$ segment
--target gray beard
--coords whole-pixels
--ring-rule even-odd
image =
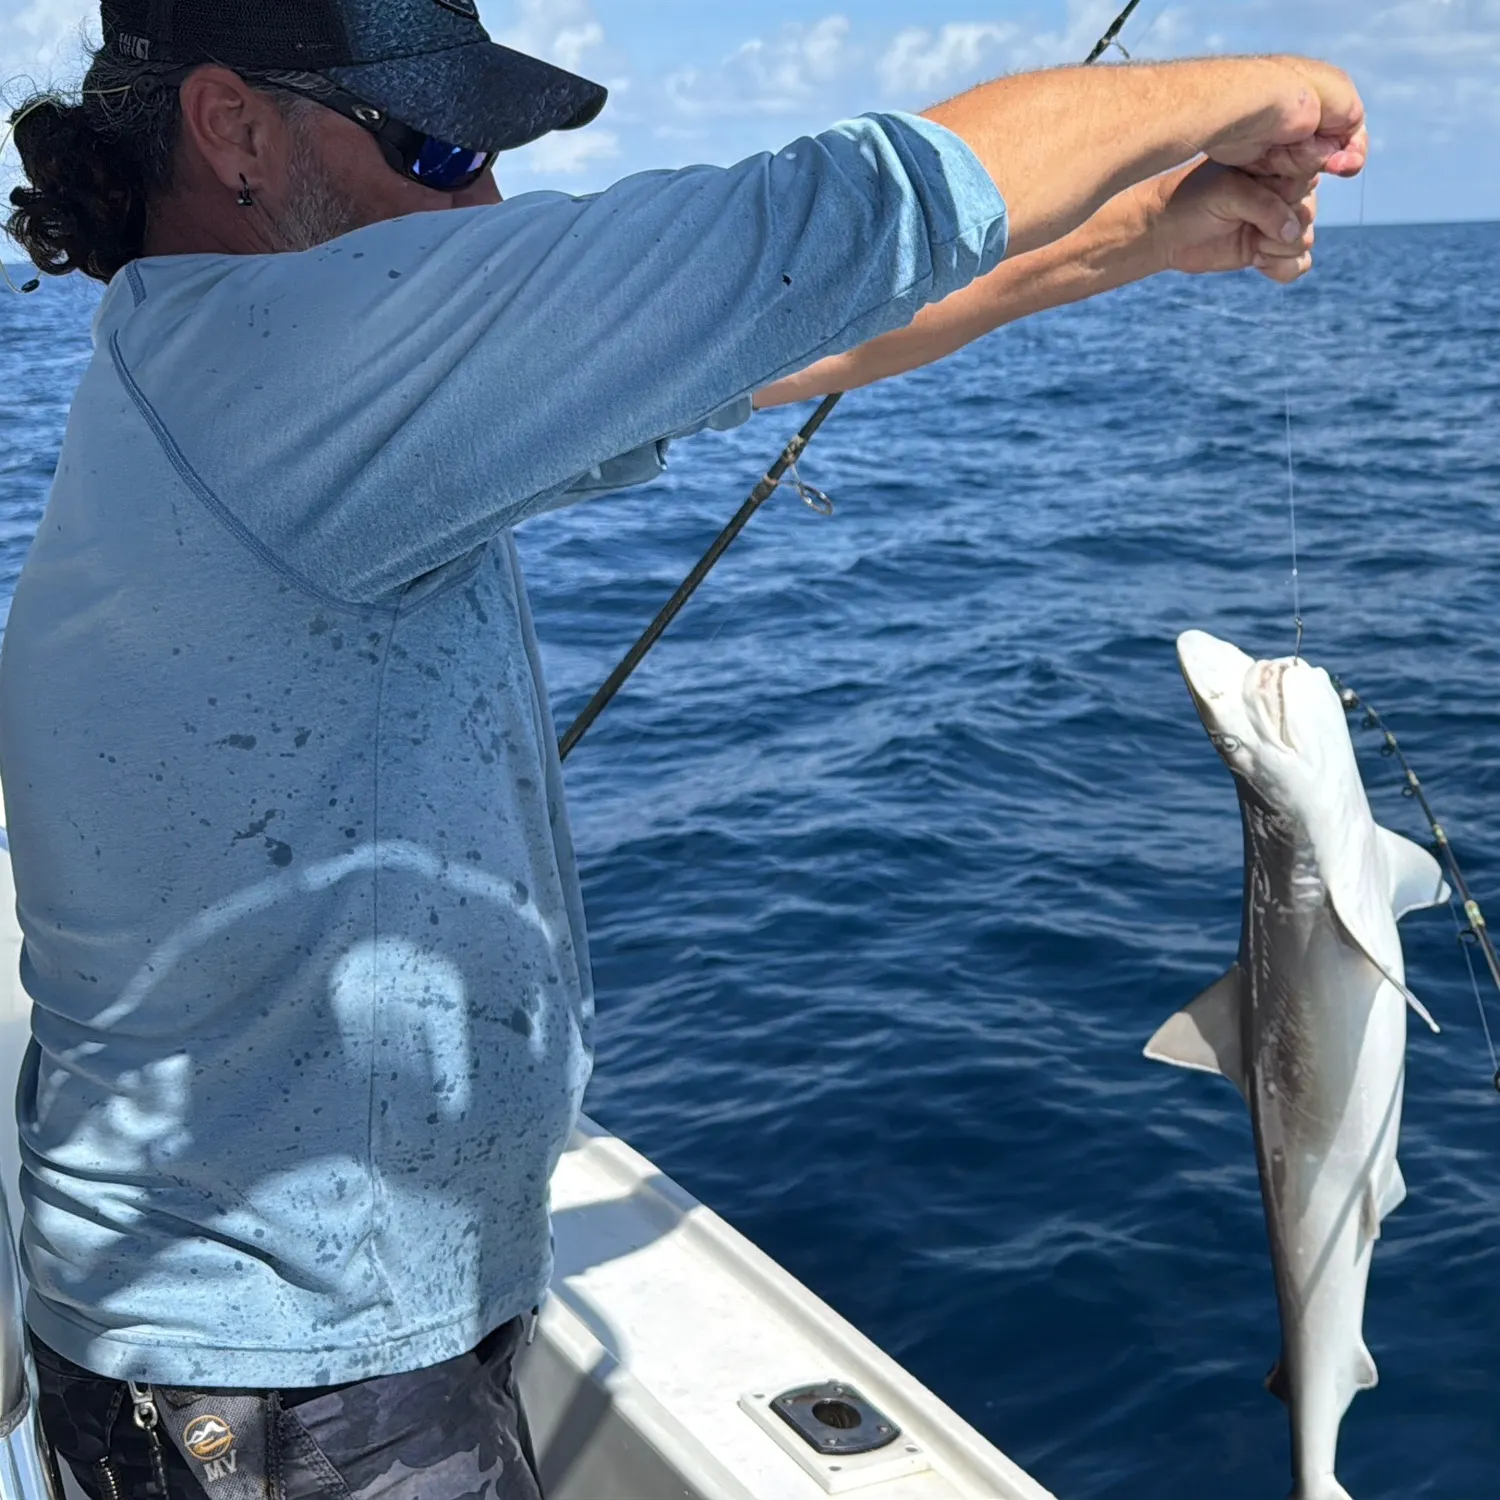
[[[363,226],[367,221],[354,200],[339,190],[318,158],[310,135],[294,111],[288,121],[294,149],[288,168],[288,202],[278,214],[267,213],[268,227],[278,251],[292,252],[310,250]]]

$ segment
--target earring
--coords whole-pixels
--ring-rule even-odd
[[[239,207],[246,208],[254,206],[254,201],[249,184],[242,173],[239,179],[242,185],[236,201]]]

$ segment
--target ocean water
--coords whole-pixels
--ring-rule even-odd
[[[589,1108],[800,1276],[1065,1500],[1279,1500],[1288,1487],[1286,1416],[1260,1385],[1278,1350],[1276,1311],[1247,1119],[1232,1088],[1142,1060],[1151,1031],[1229,964],[1239,939],[1240,851],[1235,795],[1177,676],[1172,641],[1183,628],[1207,628],[1262,656],[1293,647],[1286,411],[1290,405],[1307,653],[1367,695],[1401,736],[1491,913],[1500,920],[1500,562],[1500,225],[1327,232],[1316,276],[1286,293],[1256,279],[1164,280],[1006,330],[941,366],[847,400],[802,467],[839,505],[830,521],[786,493],[772,501],[568,767],[600,996],[600,1055]],[[1410,978],[1445,1028],[1412,1032],[1402,1160],[1411,1195],[1377,1249],[1366,1324],[1383,1379],[1345,1419],[1339,1472],[1357,1500],[1478,1500],[1500,1491],[1500,1098],[1452,918],[1439,910],[1405,924]],[[579,708],[800,422],[786,411],[681,447],[664,483],[532,524],[521,535],[560,723]],[[0,564],[6,598],[43,505],[73,385],[87,356],[88,289],[50,285],[41,296],[0,301]],[[1357,737],[1377,815],[1418,839],[1425,829],[1373,735]]]

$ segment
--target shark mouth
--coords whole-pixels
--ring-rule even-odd
[[[1298,664],[1291,662],[1266,663],[1266,668],[1274,674],[1275,710],[1273,717],[1277,724],[1280,740],[1287,749],[1294,751],[1298,748],[1291,736],[1288,719],[1286,691],[1287,674]],[[1266,683],[1267,696],[1269,699],[1271,684]]]

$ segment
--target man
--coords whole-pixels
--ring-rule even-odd
[[[247,1455],[262,1455],[287,1495],[538,1495],[510,1362],[550,1272],[546,1188],[589,1078],[592,999],[582,910],[552,725],[510,529],[538,512],[656,475],[665,437],[744,420],[752,409],[909,370],[1014,317],[1163,270],[1259,269],[1285,282],[1309,268],[1317,173],[1359,171],[1366,145],[1358,93],[1337,69],[1294,59],[1233,60],[1010,77],[917,116],[869,116],[737,167],[636,176],[591,199],[536,194],[502,205],[491,172],[496,153],[597,116],[603,89],[489,43],[469,0],[106,0],[103,43],[79,102],[35,100],[16,125],[26,176],[11,227],[45,270],[80,268],[108,283],[48,509],[16,595],[0,668],[0,752],[36,1034],[20,1082],[25,1263],[48,1434],[90,1495],[196,1493],[230,1401]]]

